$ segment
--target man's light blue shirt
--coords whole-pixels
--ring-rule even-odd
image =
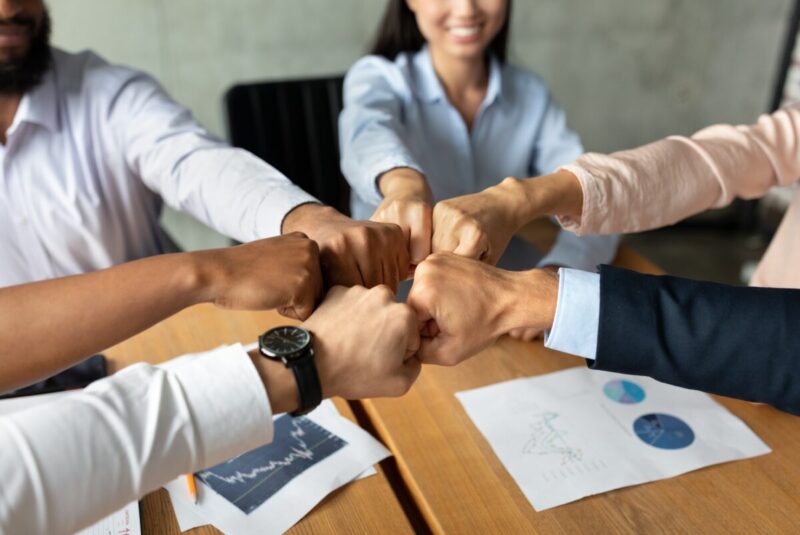
[[[459,113],[451,104],[435,72],[427,47],[416,53],[401,53],[393,62],[375,55],[362,58],[348,72],[344,86],[344,108],[339,121],[342,172],[352,187],[351,207],[353,218],[368,219],[383,199],[376,182],[383,173],[398,167],[413,168],[426,176],[436,201],[479,191],[495,184],[509,176],[521,178],[546,174],[574,160],[584,152],[577,135],[567,127],[564,112],[552,98],[544,81],[532,72],[491,60],[487,93],[470,130]],[[561,265],[592,271],[613,259],[618,242],[618,236],[579,237],[562,230],[555,245],[545,258],[532,246],[520,239],[513,239],[499,265],[508,269],[528,269],[537,265]]]

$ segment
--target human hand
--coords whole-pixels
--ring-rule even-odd
[[[197,273],[204,289],[203,301],[212,302],[221,308],[244,310],[278,309],[281,314],[301,320],[311,315],[322,292],[322,279],[319,248],[316,243],[299,232],[278,237],[260,240],[233,247],[190,253],[198,268]]]
[[[370,219],[374,222],[393,223],[401,227],[404,234],[411,264],[416,265],[423,261],[431,252],[432,214],[432,194],[424,176],[411,168],[397,168],[384,173],[379,180],[379,188],[385,197]]]
[[[324,281],[327,287],[338,285],[372,287],[383,284],[396,291],[399,281],[405,278],[408,270],[408,253],[402,231],[397,225],[353,220],[330,207],[314,204],[306,204],[295,209],[287,215],[283,227],[284,232],[302,231],[319,245]]]
[[[498,337],[515,329],[532,329],[545,330],[552,325],[558,294],[558,275],[544,270],[534,270],[526,272],[512,272],[499,269],[474,260],[446,253],[432,255],[418,267],[407,303],[415,310],[420,321],[426,322],[418,355],[421,361],[444,365],[455,365],[492,344]]]
[[[418,376],[421,365],[416,356],[420,342],[417,318],[410,306],[394,302],[394,295],[384,285],[368,289],[356,286],[351,288],[335,287],[329,291],[324,301],[303,326],[314,334],[315,359],[324,397],[340,396],[346,399],[357,399],[386,396],[400,396],[408,390]]]
[[[477,193],[457,197],[437,203],[433,210],[433,231],[432,246],[433,252],[452,252],[458,255],[476,259],[493,265],[496,264],[514,234],[528,219],[521,182],[513,178],[506,178],[503,182]]]

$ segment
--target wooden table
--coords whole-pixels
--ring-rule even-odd
[[[404,398],[369,400],[363,404],[380,436],[396,457],[402,477],[433,533],[800,533],[800,419],[769,407],[721,398],[716,398],[751,427],[774,451],[771,455],[707,468],[678,477],[610,492],[539,513],[534,510],[455,397],[454,393],[512,379],[543,374],[574,366],[586,365],[583,360],[545,349],[541,342],[525,344],[506,337],[479,355],[453,368],[426,367],[412,389]],[[657,268],[623,247],[615,264],[646,272],[657,272]]]
[[[241,312],[224,312],[208,304],[186,310],[131,339],[105,352],[115,370],[142,360],[155,363],[186,353],[211,349],[221,344],[239,342],[250,343],[269,326],[288,323],[286,319],[270,312],[253,313]],[[414,533],[412,526],[390,484],[383,468],[378,466],[378,475],[351,483],[331,494],[288,533],[294,534],[347,533]],[[145,497],[140,503],[143,534],[180,534],[168,493],[162,489]],[[353,412],[347,403],[339,399],[335,401],[337,408],[344,416],[354,420]],[[194,534],[220,533],[212,527],[206,526],[189,531]]]
[[[404,398],[366,401],[353,407],[367,415],[370,424],[395,455],[394,460],[382,463],[378,476],[352,483],[332,494],[293,529],[291,533],[408,533],[414,530],[456,534],[471,533],[797,533],[800,525],[800,419],[764,406],[720,398],[721,402],[750,426],[775,451],[770,455],[703,469],[675,478],[610,492],[540,513],[535,512],[458,402],[453,393],[519,377],[537,375],[583,364],[583,360],[546,350],[541,343],[524,344],[504,337],[493,347],[454,368],[425,367],[417,383]],[[205,306],[191,308],[107,352],[118,368],[144,358],[152,362],[234,341],[250,342],[268,326],[287,321],[271,313],[230,313]],[[141,505],[144,533],[179,533],[168,497],[164,490],[146,496]],[[657,268],[623,247],[616,263],[640,271],[657,272]],[[544,248],[553,241],[552,230],[526,229],[525,237]],[[385,468],[396,464],[401,477],[388,479]],[[354,417],[347,404],[337,399],[337,407],[346,417]],[[217,532],[208,527],[193,531],[197,533]]]

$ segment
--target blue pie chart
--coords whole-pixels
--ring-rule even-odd
[[[634,404],[642,402],[645,397],[645,390],[635,383],[627,380],[616,379],[608,382],[603,389],[606,396],[610,399],[619,403],[626,404]]]
[[[673,450],[687,447],[694,442],[695,434],[689,425],[679,418],[664,413],[653,413],[641,416],[634,421],[633,428],[636,435],[645,443],[656,448]]]

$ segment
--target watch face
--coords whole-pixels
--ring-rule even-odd
[[[261,341],[261,348],[271,356],[278,357],[284,357],[299,353],[308,346],[311,340],[309,332],[302,328],[290,326],[273,328],[263,335]]]

